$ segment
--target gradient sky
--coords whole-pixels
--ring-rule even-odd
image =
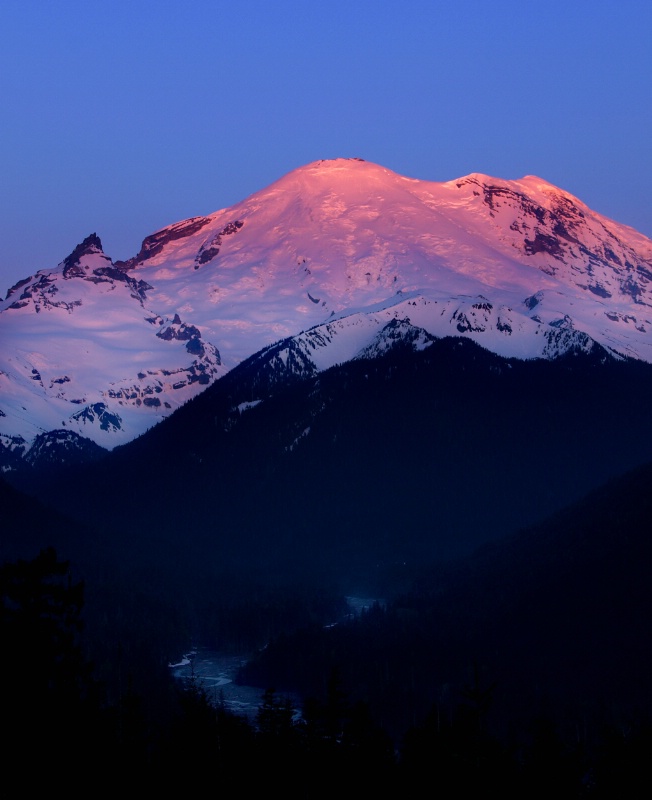
[[[410,177],[444,182],[475,171],[510,180],[534,173],[577,196],[595,210],[652,236],[652,1],[640,0],[548,0],[539,4],[518,0],[351,0],[247,2],[142,0],[104,2],[69,0],[3,0],[0,33],[0,295],[18,280],[60,263],[85,236],[96,231],[113,260],[135,256],[144,237],[168,224],[228,207],[301,165],[323,158],[359,156]]]

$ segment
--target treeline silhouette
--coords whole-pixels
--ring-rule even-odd
[[[0,633],[4,647],[0,685],[4,734],[2,761],[3,782],[23,792],[61,788],[74,797],[94,791],[147,790],[170,794],[204,787],[228,797],[247,791],[281,792],[284,798],[323,798],[373,792],[378,796],[458,795],[467,791],[499,791],[502,797],[524,797],[535,791],[560,797],[643,797],[651,788],[648,768],[652,729],[643,704],[637,717],[606,709],[601,717],[578,710],[564,720],[541,704],[516,714],[499,684],[477,661],[439,687],[431,703],[418,690],[417,665],[439,671],[432,658],[447,661],[447,654],[416,653],[415,627],[425,621],[414,596],[411,608],[376,606],[347,623],[328,630],[331,652],[325,653],[315,625],[296,632],[296,648],[275,644],[270,650],[289,654],[304,674],[303,708],[295,709],[282,689],[271,683],[263,690],[255,721],[231,712],[221,698],[214,702],[196,677],[181,685],[162,667],[132,659],[117,689],[109,690],[87,654],[83,610],[86,585],[74,579],[69,565],[50,547],[31,559],[8,560],[0,568]],[[373,685],[372,670],[387,684],[383,698],[393,697],[399,707],[411,694],[411,719],[399,735],[382,721],[396,716],[360,687]],[[423,593],[418,599],[431,614],[434,606]],[[148,673],[145,682],[133,680],[139,667]],[[353,664],[364,664],[364,671],[356,676]],[[413,679],[405,678],[404,666],[413,669]],[[451,648],[456,642],[455,631],[448,631]],[[458,667],[450,653],[447,664]]]

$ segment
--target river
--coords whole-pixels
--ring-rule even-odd
[[[239,668],[246,663],[246,659],[232,655],[226,656],[214,651],[198,648],[181,657],[180,661],[169,665],[175,678],[184,682],[194,677],[205,691],[209,700],[216,704],[223,702],[226,708],[232,712],[254,721],[265,691],[259,687],[236,685],[235,678]],[[376,602],[382,603],[385,601],[368,598],[347,597],[351,614],[357,614],[370,607]],[[298,696],[288,695],[297,710],[301,709],[301,701]],[[288,697],[285,693],[282,698]]]
[[[264,690],[259,687],[242,686],[235,683],[235,678],[238,670],[247,660],[237,656],[225,656],[217,652],[199,648],[183,656],[180,662],[169,665],[175,678],[184,682],[194,677],[206,693],[209,700],[216,705],[222,702],[230,711],[253,720],[261,703]]]

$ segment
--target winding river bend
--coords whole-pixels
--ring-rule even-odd
[[[177,662],[169,665],[175,679],[185,682],[194,677],[206,692],[209,700],[216,704],[223,702],[228,710],[254,721],[265,691],[261,688],[235,684],[235,678],[239,668],[245,664],[247,659],[232,655],[227,656],[215,651],[199,648],[186,654]],[[351,614],[357,614],[372,606],[374,602],[384,602],[369,598],[347,597]],[[289,695],[297,710],[301,707],[300,697]]]
[[[235,678],[238,670],[247,660],[237,656],[226,656],[214,651],[198,649],[185,655],[178,663],[169,665],[175,678],[185,682],[194,677],[206,692],[209,700],[215,704],[222,703],[232,712],[253,720],[261,703],[264,690],[259,687],[242,686],[235,683]]]

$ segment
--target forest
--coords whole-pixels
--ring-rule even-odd
[[[522,689],[534,675],[491,674],[491,660],[473,660],[462,636],[440,624],[436,643],[431,632],[438,603],[424,591],[383,608],[379,603],[342,625],[326,628],[313,622],[291,633],[279,634],[245,669],[241,679],[262,685],[260,703],[254,721],[229,710],[219,698],[215,702],[195,676],[183,683],[173,680],[161,661],[116,649],[112,680],[105,680],[88,653],[94,635],[84,614],[84,584],[73,579],[69,563],[47,548],[32,559],[4,563],[0,570],[1,626],[6,658],[2,659],[3,767],[4,784],[45,791],[58,784],[77,797],[94,785],[119,792],[125,787],[171,793],[202,785],[230,797],[247,790],[280,791],[288,798],[318,798],[372,791],[382,796],[499,791],[503,797],[525,797],[533,788],[562,797],[641,797],[650,788],[649,753],[652,740],[648,698],[612,696],[610,704],[591,703],[600,693],[574,694],[574,703],[553,691],[524,707]],[[283,680],[302,690],[302,707],[294,708],[283,688]],[[442,640],[456,652],[441,653]],[[526,658],[514,667],[525,670]],[[501,678],[516,681],[507,688]]]

